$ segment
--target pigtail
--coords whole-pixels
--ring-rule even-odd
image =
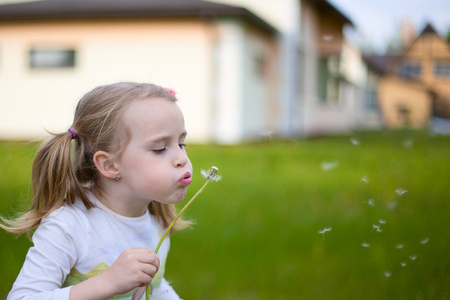
[[[10,232],[18,234],[27,233],[37,227],[43,218],[47,216],[65,204],[72,205],[79,197],[88,208],[93,207],[93,205],[85,194],[84,188],[77,179],[71,160],[71,142],[73,137],[71,133],[63,133],[56,135],[41,146],[37,152],[32,167],[32,177],[33,195],[32,204],[30,210],[15,220],[8,220],[2,219],[6,226],[0,225],[4,229]]]

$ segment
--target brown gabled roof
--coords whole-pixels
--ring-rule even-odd
[[[308,0],[308,2],[314,6],[321,12],[325,12],[334,17],[342,23],[344,24],[348,24],[352,26],[354,26],[354,25],[351,20],[347,17],[340,11],[327,1],[325,0]]]
[[[11,20],[65,19],[84,18],[112,18],[135,17],[202,17],[206,18],[223,17],[240,17],[265,31],[272,33],[277,33],[276,29],[266,22],[246,9],[240,7],[198,0],[46,0],[40,1],[0,5],[0,21]]]

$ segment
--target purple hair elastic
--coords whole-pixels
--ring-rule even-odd
[[[72,135],[72,139],[76,139],[77,137],[77,136],[74,130],[70,128],[69,130],[68,128],[68,133],[69,131]]]

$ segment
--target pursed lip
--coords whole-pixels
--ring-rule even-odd
[[[190,172],[187,172],[180,178],[179,182],[183,184],[184,185],[190,185],[192,181],[192,176]]]

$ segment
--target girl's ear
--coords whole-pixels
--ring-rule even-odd
[[[119,177],[119,171],[113,162],[112,163],[111,157],[112,157],[110,153],[103,151],[98,151],[94,154],[93,159],[93,161],[97,169],[104,177],[112,179]]]

